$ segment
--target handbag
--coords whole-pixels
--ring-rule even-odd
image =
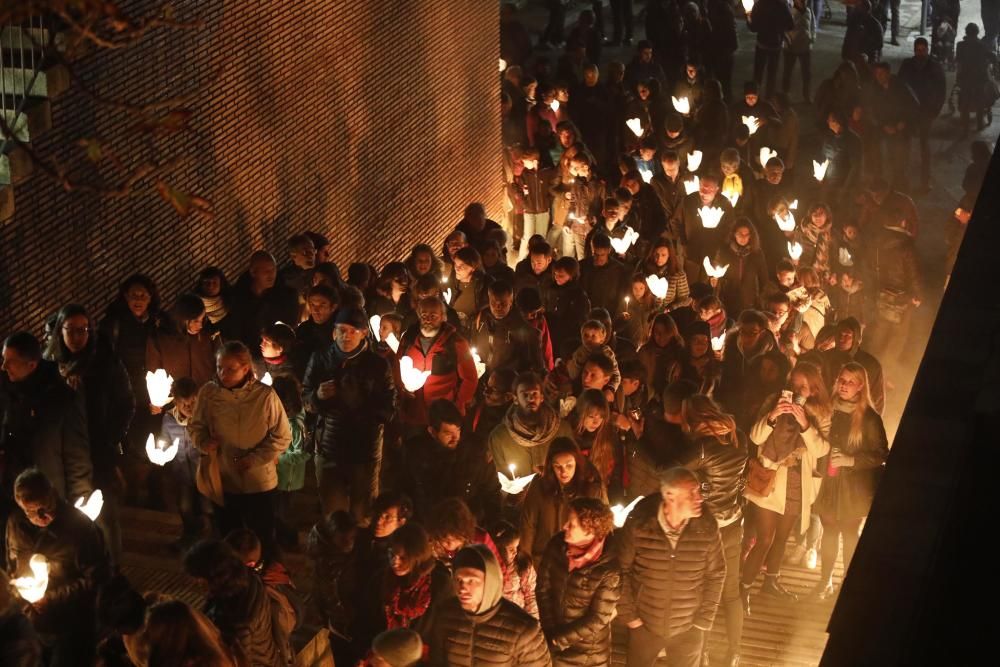
[[[775,487],[776,471],[765,467],[756,457],[749,460],[747,483],[747,488],[757,495],[763,497],[767,497],[773,492]]]
[[[199,458],[195,478],[197,490],[214,504],[220,507],[224,506],[224,495],[219,464],[218,451],[201,455]]]

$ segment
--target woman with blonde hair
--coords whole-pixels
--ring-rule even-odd
[[[830,447],[828,460],[819,466],[824,480],[812,510],[821,517],[823,528],[821,547],[821,578],[814,594],[822,599],[833,595],[832,573],[838,553],[841,534],[844,542],[844,570],[848,568],[858,542],[862,524],[870,509],[883,466],[888,455],[888,443],[882,419],[872,405],[867,372],[863,366],[855,362],[849,362],[842,367],[835,382],[829,441]]]
[[[609,491],[609,496],[615,497],[612,488],[621,491],[621,473],[623,457],[617,449],[618,440],[610,416],[610,406],[603,393],[595,389],[587,389],[582,392],[577,400],[574,411],[568,418],[577,444],[582,454],[587,457],[597,470]],[[611,483],[614,474],[616,484]]]
[[[795,596],[781,586],[778,579],[788,536],[794,530],[805,532],[810,522],[810,508],[818,492],[819,480],[812,475],[818,460],[830,450],[828,441],[832,408],[829,395],[819,369],[812,364],[800,363],[791,371],[786,389],[766,399],[750,432],[750,438],[758,447],[744,495],[747,499],[748,535],[755,535],[755,542],[743,545],[746,552],[742,574],[741,593],[745,606],[749,606],[749,590],[761,569],[766,563],[766,576],[761,592],[785,600],[794,600]]]
[[[246,660],[233,654],[223,643],[219,630],[205,615],[180,600],[169,600],[153,605],[147,612],[144,627],[139,636],[136,652],[139,667],[242,667],[247,664]]]
[[[701,394],[695,394],[683,400],[681,408],[681,428],[692,444],[680,458],[680,464],[696,473],[702,486],[705,505],[719,524],[727,570],[720,604],[726,620],[728,647],[727,665],[739,654],[745,611],[741,603],[739,581],[741,545],[743,530],[742,495],[748,459],[746,436],[738,430],[733,416],[724,412],[711,397]]]

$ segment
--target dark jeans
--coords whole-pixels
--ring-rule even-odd
[[[891,40],[897,40],[899,34],[900,22],[900,6],[901,0],[888,0],[888,5],[891,12]]]
[[[729,102],[732,98],[732,74],[734,62],[734,53],[721,51],[710,56],[712,63],[714,78],[720,82],[725,101]]]
[[[763,49],[758,46],[755,49],[753,69],[755,81],[762,85],[763,89],[761,92],[763,98],[769,97],[775,90],[777,79],[778,66],[781,52],[773,50]]]
[[[245,528],[253,532],[260,539],[265,560],[275,557],[278,552],[275,534],[277,490],[245,494],[224,493],[225,506],[215,508],[218,529],[223,538],[234,530]]]
[[[666,648],[666,664],[672,667],[696,667],[700,666],[702,649],[704,642],[704,634],[701,630],[694,628],[668,639],[659,636],[647,630],[645,626],[629,630],[629,636],[626,663],[627,667],[650,667],[656,663],[660,651]]]
[[[739,593],[741,547],[744,523],[740,520],[721,529],[724,555],[727,569],[721,600],[721,605],[726,621],[726,628],[730,653],[739,653],[744,621],[743,608]]]
[[[111,560],[112,567],[116,568],[121,565],[122,547],[122,535],[120,523],[120,509],[122,501],[120,496],[110,489],[102,490],[104,501],[100,515],[95,522],[102,532]]]
[[[548,22],[539,41],[551,44],[558,44],[564,42],[565,9],[560,0],[548,0],[546,3],[549,13]]]
[[[605,36],[603,6],[602,0],[591,0],[591,10],[594,14],[595,20],[594,26],[597,32],[602,38]]]
[[[614,30],[614,41],[619,43],[622,39],[631,40],[633,33],[633,5],[632,0],[610,0],[610,6]]]
[[[800,63],[801,74],[802,78],[802,90],[803,96],[806,100],[810,99],[811,93],[811,51],[807,51],[800,53],[794,53],[790,51],[784,51],[784,70],[782,87],[782,91],[787,94],[790,90],[792,74],[796,60]]]
[[[846,575],[848,568],[858,544],[863,518],[843,520],[838,521],[830,517],[821,516],[823,531],[821,543],[821,582],[828,581],[832,576],[835,563],[839,550],[839,542],[842,534],[844,545],[844,570]]]
[[[371,504],[379,491],[380,460],[364,463],[341,463],[325,460],[322,455],[316,454],[316,473],[321,506],[324,517],[328,517],[335,511],[341,510],[350,511],[356,521],[363,524],[367,519]]]
[[[767,572],[771,575],[779,574],[788,537],[799,521],[799,514],[783,515],[760,507],[752,503],[748,503],[745,510],[748,523],[746,534],[755,536],[755,542],[749,550],[743,564],[742,582],[746,587],[752,584],[766,561]]]

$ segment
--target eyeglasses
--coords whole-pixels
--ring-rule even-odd
[[[85,334],[89,333],[90,329],[89,327],[77,327],[63,326],[62,329],[65,332],[71,334]]]

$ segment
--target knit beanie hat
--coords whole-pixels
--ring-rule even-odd
[[[357,329],[364,329],[368,327],[368,317],[364,310],[357,308],[340,308],[337,313],[335,324],[347,324]]]
[[[423,644],[419,635],[410,629],[402,628],[398,628],[379,633],[372,642],[372,651],[384,660],[394,667],[411,667],[417,665],[423,657]]]

